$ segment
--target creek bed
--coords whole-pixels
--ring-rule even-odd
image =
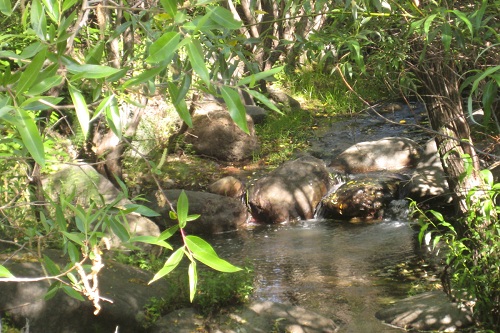
[[[307,220],[295,224],[259,226],[237,233],[226,233],[207,239],[214,247],[220,256],[235,264],[243,265],[246,260],[253,264],[256,276],[256,290],[253,298],[298,305],[328,317],[340,319],[344,324],[340,332],[362,333],[367,332],[401,332],[401,330],[383,324],[375,318],[375,313],[393,300],[406,298],[413,282],[409,279],[398,279],[385,274],[388,268],[417,259],[421,254],[421,249],[416,239],[415,232],[408,222],[395,220],[369,224],[356,224],[327,220]]]

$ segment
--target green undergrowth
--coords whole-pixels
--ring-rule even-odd
[[[197,292],[192,303],[189,302],[189,293],[188,278],[186,274],[180,269],[170,273],[165,279],[169,288],[166,294],[151,298],[148,303],[144,307],[139,319],[143,326],[147,329],[163,316],[173,311],[184,308],[195,308],[202,316],[209,317],[220,312],[222,308],[241,305],[247,303],[253,291],[254,277],[253,269],[248,263],[242,270],[234,273],[224,273],[208,269],[201,269],[198,273],[198,281]]]

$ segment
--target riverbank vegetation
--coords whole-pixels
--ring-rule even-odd
[[[20,1],[0,0],[0,141],[0,239],[2,244],[20,250],[31,247],[48,268],[53,268],[50,260],[41,258],[41,249],[56,245],[65,251],[70,266],[75,267],[81,256],[90,259],[105,248],[104,231],[117,232],[125,243],[134,239],[112,218],[105,219],[98,232],[91,227],[92,213],[62,200],[54,201],[43,191],[41,178],[59,163],[80,160],[94,164],[99,171],[124,189],[141,187],[144,179],[152,179],[166,170],[171,181],[182,187],[192,181],[192,173],[203,175],[220,172],[215,164],[200,163],[203,167],[188,167],[183,155],[190,153],[188,145],[173,151],[165,150],[165,141],[192,123],[192,104],[204,96],[213,95],[224,101],[233,120],[243,131],[248,131],[244,106],[238,94],[244,92],[257,104],[274,112],[267,123],[257,128],[263,146],[252,162],[275,167],[306,147],[312,130],[320,120],[335,114],[350,114],[386,98],[414,98],[426,103],[431,126],[454,199],[457,218],[447,224],[437,213],[438,222],[426,223],[427,228],[439,224],[447,230],[441,239],[447,239],[453,256],[449,260],[451,288],[466,288],[476,300],[477,321],[492,329],[499,329],[499,321],[488,320],[488,316],[500,317],[497,268],[488,258],[498,258],[498,215],[496,201],[498,189],[491,177],[482,171],[481,158],[489,167],[498,161],[495,149],[500,127],[498,120],[500,74],[499,57],[499,2],[494,0],[470,1],[407,1],[371,0],[349,1],[267,1],[179,2],[175,0],[133,1],[119,5],[104,1],[88,2],[44,0]],[[190,298],[195,294],[197,261],[222,264],[214,266],[227,271],[238,270],[233,266],[202,255],[214,251],[199,239],[185,237],[184,252],[175,251],[160,271],[165,276],[185,254],[190,261]],[[313,102],[305,111],[281,110],[272,102],[268,89],[271,84],[283,86],[298,98]],[[491,146],[477,148],[467,119],[480,111],[483,117],[475,124],[484,137],[492,138]],[[56,277],[64,279],[65,291],[74,296],[82,282],[72,274],[49,269]],[[145,109],[174,119],[157,134],[158,123],[143,123]],[[141,131],[157,141],[147,151],[154,151],[158,142],[164,142],[156,154],[149,155],[136,148]],[[186,204],[177,206],[180,232],[189,217]],[[172,234],[168,232],[159,237],[139,240],[169,248],[165,242]],[[0,263],[0,279],[11,280],[16,278]],[[125,154],[133,154],[140,159],[140,163],[123,163]],[[81,223],[76,230],[68,230],[67,220]],[[114,207],[96,205],[101,213],[113,211]],[[144,211],[139,205],[126,211]],[[152,101],[159,101],[156,108],[151,106]]]

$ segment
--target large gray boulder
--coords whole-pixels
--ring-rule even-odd
[[[230,231],[236,231],[246,224],[248,217],[247,209],[240,198],[238,199],[211,193],[190,191],[185,191],[189,204],[189,214],[200,214],[200,218],[196,220],[188,222],[185,229],[189,233],[199,235],[207,235]],[[144,204],[160,213],[161,216],[153,219],[163,227],[170,227],[178,222],[170,219],[169,215],[170,207],[168,203],[160,192],[146,196],[149,202]],[[177,205],[177,200],[182,190],[165,190],[164,193],[175,209]]]
[[[217,318],[208,323],[203,321],[195,311],[191,309],[182,309],[169,314],[158,321],[154,326],[150,333],[186,333],[195,332],[204,328],[209,324],[211,332],[228,333],[245,332],[249,333],[278,332],[301,333],[333,333],[339,331],[340,325],[331,319],[301,307],[265,301],[260,302],[258,301],[249,305],[240,307]]]
[[[204,114],[198,114],[193,117],[193,128],[189,129],[185,136],[185,142],[192,145],[193,149],[199,154],[212,157],[222,161],[236,162],[250,159],[255,151],[260,147],[255,132],[252,117],[246,116],[249,134],[245,133],[235,124],[228,111],[224,110],[217,110]]]
[[[100,301],[102,307],[98,315],[94,314],[95,309],[91,300],[79,301],[67,295],[61,290],[52,298],[48,300],[43,299],[51,283],[45,280],[34,282],[0,282],[0,307],[2,314],[6,313],[16,327],[23,327],[28,321],[30,333],[44,333],[48,332],[69,333],[115,332],[126,333],[147,332],[144,328],[144,308],[152,297],[160,297],[168,292],[168,284],[161,280],[148,285],[154,274],[129,266],[106,260],[98,276],[100,295],[113,302]],[[3,264],[17,277],[43,277],[45,274],[40,264],[29,257],[23,258],[18,257]],[[60,260],[62,253],[53,250],[44,252],[63,268],[64,262]]]
[[[293,161],[289,161],[273,171],[268,175],[258,180],[248,191],[248,203],[251,209],[252,216],[256,221],[266,223],[277,223],[286,222],[298,219],[310,219],[314,217],[314,212],[317,205],[321,199],[328,191],[330,185],[329,174],[322,160],[309,156],[303,156]]]
[[[442,166],[436,144],[434,139],[430,139],[425,145],[419,162],[416,167],[410,180],[405,186],[408,197],[418,202],[439,203],[450,203],[452,199],[449,189],[446,176]]]
[[[376,313],[376,317],[386,323],[407,330],[453,332],[473,324],[472,312],[470,308],[452,301],[447,296],[443,291],[431,291],[398,301],[389,307]]]
[[[338,172],[353,173],[363,173],[379,171],[396,171],[416,166],[420,158],[419,146],[416,142],[410,139],[401,137],[389,137],[374,141],[360,142],[350,147],[337,156],[328,166]]]
[[[75,193],[74,203],[84,207],[88,207],[92,201],[99,203],[109,204],[121,196],[124,197],[115,205],[118,207],[124,207],[132,202],[106,178],[101,175],[91,166],[87,164],[66,164],[58,166],[58,171],[46,176],[42,181],[44,191],[51,196],[53,200],[58,201],[60,195],[68,197]],[[130,233],[134,236],[157,236],[161,233],[159,227],[152,221],[145,217],[135,213],[131,213],[126,215]],[[112,244],[115,248],[121,245],[120,239],[114,235],[110,233]]]

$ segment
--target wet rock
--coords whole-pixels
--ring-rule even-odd
[[[101,296],[113,301],[113,303],[101,301],[102,310],[94,316],[95,309],[92,302],[88,300],[83,302],[70,297],[61,290],[51,300],[43,300],[50,284],[48,281],[28,282],[0,282],[0,308],[4,314],[5,312],[17,327],[23,327],[28,319],[30,333],[43,333],[50,332],[67,333],[118,332],[129,333],[146,332],[141,321],[143,308],[152,297],[168,293],[168,285],[161,280],[148,285],[154,274],[111,261],[104,260],[105,267],[99,272],[99,290]],[[8,261],[5,265],[16,277],[39,277],[46,276],[40,264],[26,259]],[[60,259],[62,254],[57,251],[49,250],[46,254],[63,267],[64,263]]]
[[[454,332],[462,328],[472,325],[473,322],[471,309],[457,303],[450,301],[446,294],[441,291],[431,291],[408,298],[397,302],[391,306],[376,313],[376,317],[386,323],[408,330]]]
[[[200,218],[187,223],[185,230],[189,233],[197,235],[207,235],[224,232],[237,230],[245,224],[248,218],[248,214],[247,209],[240,199],[232,198],[211,193],[190,191],[185,191],[188,198],[189,206],[189,214],[200,214]],[[177,222],[170,219],[169,215],[170,207],[161,194],[157,192],[145,197],[150,201],[146,205],[160,213],[160,217],[154,218],[154,221],[163,227],[167,227],[171,226]],[[175,208],[177,204],[177,200],[182,190],[164,190],[165,194]]]
[[[249,134],[244,133],[234,122],[227,110],[220,110],[204,114],[198,114],[193,117],[193,128],[188,130],[185,136],[185,142],[191,144],[194,150],[199,154],[212,157],[222,161],[228,161],[233,162],[246,160],[251,158],[253,153],[259,148],[258,140],[254,130],[253,121],[251,117],[247,115],[247,122]]]
[[[210,332],[219,333],[228,333],[245,332],[250,333],[273,332],[308,333],[331,333],[338,332],[340,325],[333,320],[303,308],[297,306],[287,305],[267,301],[263,302],[255,302],[247,306],[241,307],[213,320],[205,325],[196,312],[191,309],[185,309],[177,311],[166,316],[159,320],[151,332],[154,333],[183,333],[194,332],[207,325],[210,326]]]
[[[379,219],[383,217],[384,210],[389,203],[394,200],[399,199],[399,184],[408,178],[404,175],[393,173],[373,173],[369,174],[359,175],[343,184],[322,199],[317,214],[320,217],[328,218],[349,219],[358,218],[366,220]]]
[[[322,160],[309,156],[304,156],[293,161],[287,162],[266,176],[260,179],[249,189],[248,200],[252,215],[256,221],[266,223],[278,223],[285,222],[297,219],[309,219],[313,218],[315,208],[322,198],[327,192],[329,188],[329,174]]]
[[[413,140],[401,137],[389,137],[374,141],[361,142],[352,146],[344,151],[333,160],[329,165],[334,170],[347,173],[362,173],[378,171],[394,171],[414,167],[418,162],[420,154],[418,144]]]
[[[212,193],[229,197],[236,198],[242,198],[242,197],[246,191],[245,185],[238,179],[232,176],[228,176],[223,178],[216,181],[208,186],[208,191]]]
[[[107,204],[112,202],[121,196],[124,197],[115,206],[122,207],[132,203],[129,199],[125,198],[122,192],[115,187],[111,182],[100,174],[91,166],[87,164],[80,164],[78,165],[60,165],[57,172],[46,176],[42,182],[45,192],[49,194],[53,200],[58,201],[60,194],[69,197],[75,192],[74,203],[84,207],[88,207],[92,201],[99,204],[103,200]],[[159,228],[154,222],[147,218],[138,214],[133,213],[126,215],[131,235],[140,236],[144,235],[157,236],[160,234]],[[120,238],[110,234],[113,247],[118,247],[121,243]],[[146,244],[141,244],[145,249],[151,247]]]

